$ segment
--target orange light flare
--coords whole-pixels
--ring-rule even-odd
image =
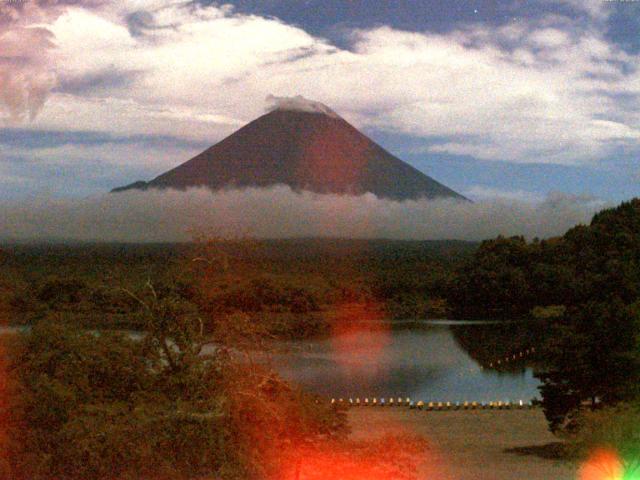
[[[314,446],[306,446],[291,452],[289,463],[278,480],[324,480],[328,479],[345,480],[413,480],[417,478],[436,478],[440,480],[452,480],[438,452],[431,447],[425,440],[413,434],[400,432],[397,428],[394,432],[369,440],[351,440]]]
[[[8,435],[9,419],[9,383],[7,373],[8,355],[7,348],[8,336],[11,334],[0,334],[0,476],[4,478],[8,474],[7,454]],[[0,327],[4,327],[8,325],[10,316],[10,307],[8,299],[8,291],[0,283]],[[0,249],[0,269],[4,260],[2,251]]]
[[[452,480],[445,454],[441,453],[422,436],[416,433],[411,419],[403,418],[404,409],[382,409],[378,412],[390,414],[370,421],[360,418],[357,425],[351,424],[353,430],[348,441],[320,446],[314,449],[306,448],[294,453],[294,459],[291,463],[299,468],[298,473],[294,467],[283,475],[281,479],[312,480],[328,479],[345,480],[397,480],[421,478],[436,478],[440,480]],[[367,299],[340,302],[328,318],[331,329],[330,344],[339,367],[346,374],[365,380],[369,378],[375,383],[391,373],[389,369],[394,352],[391,347],[392,337],[391,325],[388,321],[383,302]],[[371,411],[372,415],[379,410]]]
[[[4,343],[6,341],[4,338],[0,340],[0,477],[4,478],[8,471],[8,448],[9,406],[8,392],[7,365],[6,351]]]
[[[624,480],[624,466],[618,454],[614,451],[610,449],[602,449],[595,450],[581,467],[579,471],[579,480]]]
[[[350,303],[344,302],[336,306],[329,320],[331,331],[330,344],[335,354],[335,358],[342,369],[347,373],[382,375],[386,373],[389,362],[385,360],[389,354],[388,347],[391,342],[391,332],[389,323],[385,319],[383,305],[374,301],[362,301]]]

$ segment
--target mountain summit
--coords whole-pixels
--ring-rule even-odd
[[[139,181],[111,191],[118,192],[130,189],[166,188],[184,189],[189,187],[206,186],[213,190],[248,187],[266,187],[278,184],[288,185],[295,191],[305,190],[319,193],[360,194],[370,192],[381,198],[388,198],[397,200],[444,197],[464,199],[461,195],[432,179],[386,151],[323,104],[307,100],[301,97],[284,98],[270,97],[276,104],[273,110],[251,122],[220,142],[184,163],[148,182]]]

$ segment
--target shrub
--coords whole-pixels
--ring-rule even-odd
[[[71,304],[80,302],[82,294],[86,288],[85,283],[79,279],[71,278],[48,277],[37,289],[35,298],[41,302],[56,306],[62,304]]]
[[[222,346],[205,355],[200,351],[205,341],[199,332],[197,318],[172,298],[164,298],[153,294],[153,302],[146,303],[149,318],[148,333],[142,340],[134,340],[122,334],[94,334],[60,324],[40,322],[24,335],[10,366],[17,384],[12,397],[12,425],[6,461],[10,464],[15,478],[26,479],[94,480],[140,478],[194,478],[210,475],[223,479],[266,478],[281,468],[287,450],[297,443],[337,435],[344,430],[345,418],[325,404],[317,404],[315,398],[287,385],[268,369],[235,358]]]

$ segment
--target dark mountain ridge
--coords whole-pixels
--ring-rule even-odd
[[[277,109],[260,117],[188,161],[148,182],[139,181],[127,186],[116,188],[113,193],[130,189],[166,188],[185,189],[189,187],[205,186],[215,191],[226,188],[265,187],[281,184],[289,186],[295,191],[310,191],[319,193],[360,194],[370,192],[381,198],[399,200],[444,197],[466,200],[463,196],[434,180],[391,154],[364,135],[338,115],[323,112]]]

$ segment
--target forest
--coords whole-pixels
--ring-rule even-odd
[[[189,244],[147,245],[108,244],[62,245],[5,245],[1,253],[0,289],[14,313],[8,322],[13,325],[30,324],[52,316],[90,329],[140,329],[140,304],[133,299],[150,281],[158,289],[169,290],[202,311],[204,318],[240,313],[249,315],[276,336],[319,336],[327,329],[327,323],[347,309],[344,305],[359,304],[375,305],[381,320],[433,318],[449,318],[452,313],[449,296],[456,266],[472,253],[477,244],[465,242],[416,242],[337,240],[295,240],[261,241],[245,239],[229,241],[206,239]],[[202,254],[213,250],[222,267],[211,273],[206,292],[193,289],[194,277],[203,266]]]
[[[18,342],[4,342],[5,383],[0,419],[4,424],[2,468],[17,478],[127,478],[153,467],[151,474],[186,479],[213,473],[221,478],[266,478],[295,464],[301,448],[327,459],[343,454],[348,429],[343,412],[281,380],[275,373],[248,360],[265,339],[325,336],[335,324],[437,318],[518,320],[520,329],[505,324],[502,337],[458,334],[459,343],[478,359],[507,342],[542,345],[534,366],[541,383],[542,406],[552,432],[569,436],[578,451],[598,442],[616,446],[629,468],[637,468],[640,441],[626,425],[638,424],[640,373],[640,200],[636,199],[596,214],[589,225],[578,225],[559,238],[526,240],[522,237],[500,237],[477,244],[457,241],[419,242],[302,239],[281,241],[195,239],[193,243],[176,245],[4,245],[0,254],[0,311],[4,325],[31,325]],[[372,467],[410,472],[412,457],[407,452],[382,465],[362,460]],[[349,445],[366,458],[380,446]],[[121,330],[144,332],[140,341],[134,341]],[[206,355],[203,347],[212,341],[221,347]],[[411,440],[408,452],[419,452],[423,445]],[[269,434],[258,425],[274,425]],[[173,455],[158,457],[160,451],[171,451]]]

